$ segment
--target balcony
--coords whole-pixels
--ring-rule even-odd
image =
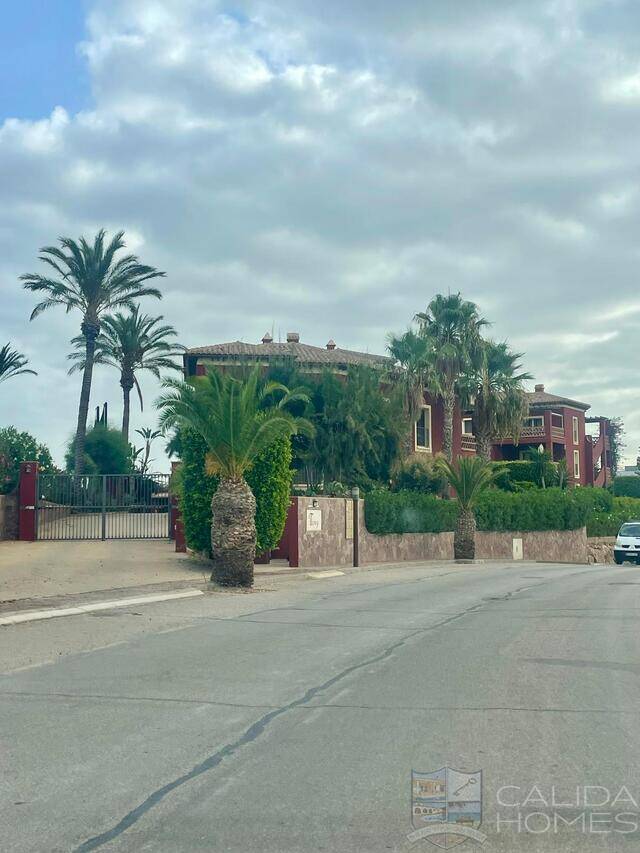
[[[544,424],[538,426],[523,426],[520,434],[521,439],[525,439],[545,438],[546,434]]]
[[[474,435],[468,434],[463,433],[461,439],[461,452],[476,453],[476,440]]]

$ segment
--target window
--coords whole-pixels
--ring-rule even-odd
[[[551,418],[551,422],[552,426],[560,429],[564,429],[564,418],[562,414],[556,413],[552,413]]]
[[[580,455],[578,450],[573,450],[573,461],[574,475],[574,479],[580,479]]]
[[[427,451],[431,451],[431,406],[424,406],[416,423],[415,428],[415,446],[416,450]]]
[[[542,416],[531,416],[523,419],[523,427],[526,428],[540,428],[540,429],[544,427],[544,420]]]
[[[473,421],[471,417],[467,417],[462,419],[462,435],[473,435]]]
[[[578,417],[572,417],[573,443],[575,445],[579,444],[579,432]]]

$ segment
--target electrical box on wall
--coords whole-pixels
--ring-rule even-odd
[[[523,540],[520,538],[513,538],[513,560],[523,560]]]

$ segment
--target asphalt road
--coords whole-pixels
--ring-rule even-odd
[[[411,770],[434,771],[446,766],[482,777],[484,851],[640,851],[640,682],[640,570],[636,567],[484,564],[379,570],[321,581],[289,580],[249,595],[214,594],[200,599],[0,628],[0,850],[16,853],[39,851],[224,851],[260,853],[437,850],[426,838],[411,843]]]

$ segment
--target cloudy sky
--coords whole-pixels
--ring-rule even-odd
[[[383,352],[388,331],[400,331],[437,291],[463,291],[493,323],[492,334],[526,353],[526,368],[550,390],[592,403],[592,413],[624,416],[629,457],[635,458],[640,436],[636,373],[640,352],[640,144],[640,9],[636,0],[242,0],[63,0],[52,15],[48,0],[22,0],[4,10],[0,47],[0,344],[8,340],[28,355],[39,377],[0,385],[0,422],[28,429],[49,443],[58,459],[74,424],[80,380],[66,377],[67,341],[78,331],[79,318],[56,309],[29,324],[34,297],[20,289],[18,274],[38,270],[37,249],[60,235],[92,235],[98,227],[126,230],[129,245],[145,261],[167,271],[162,304],[144,304],[176,326],[185,345],[196,345],[298,331],[303,341]],[[109,401],[115,422],[121,414],[117,376],[102,368],[96,375],[92,403]],[[154,383],[145,382],[146,412],[135,412],[135,426],[153,424]]]

